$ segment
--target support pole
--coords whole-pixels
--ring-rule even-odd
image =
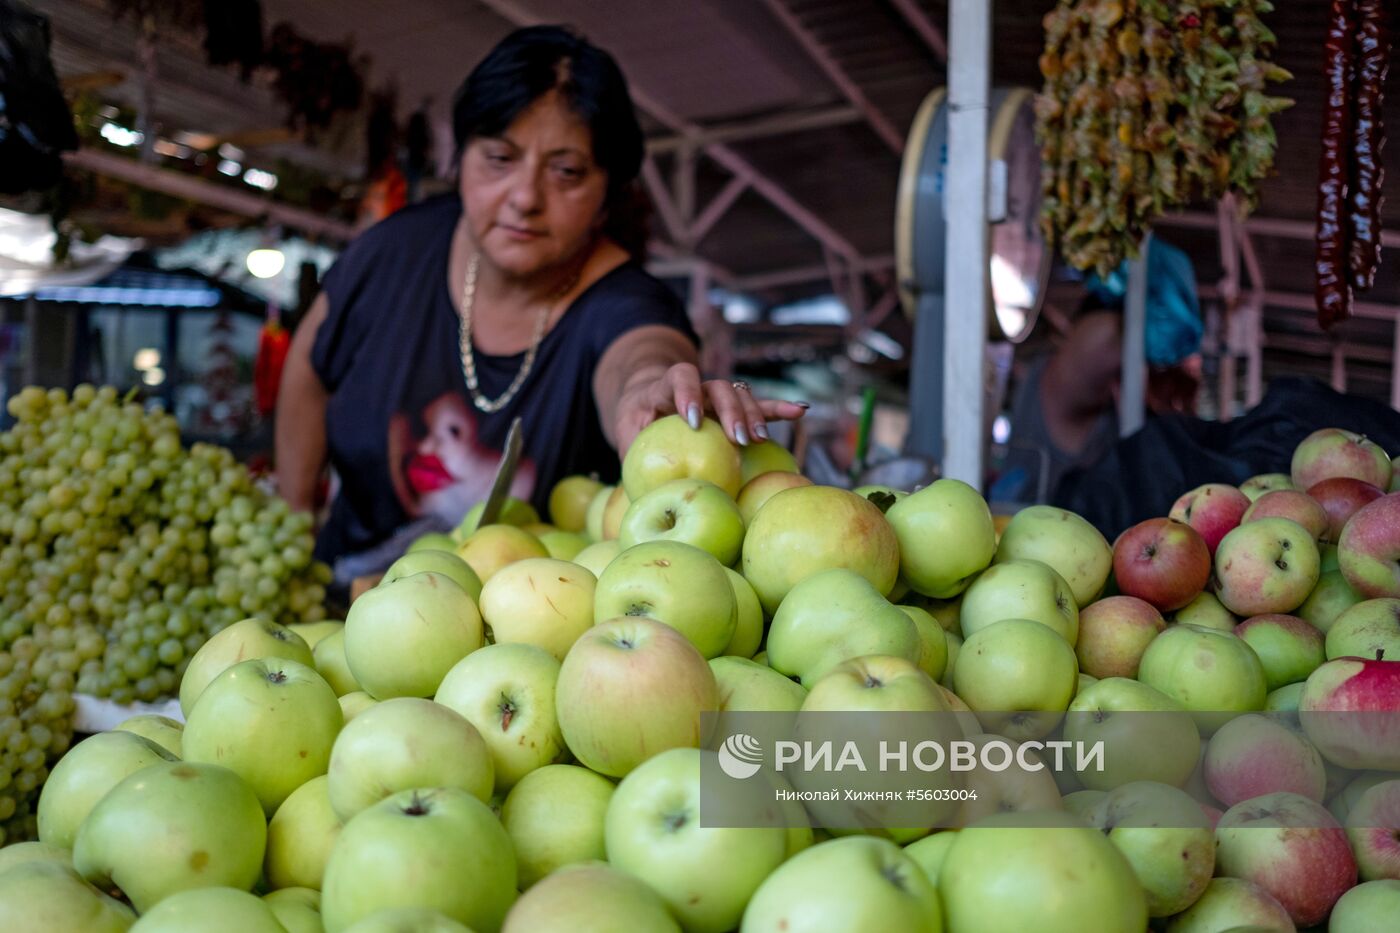
[[[1140,258],[1129,262],[1129,277],[1124,314],[1121,383],[1119,407],[1120,436],[1128,436],[1141,428],[1144,422],[1146,377],[1145,326],[1147,291],[1147,269],[1152,237],[1150,232],[1143,239]],[[1234,367],[1233,356],[1227,353],[1228,366]]]
[[[983,484],[985,446],[983,409],[985,393],[986,342],[988,322],[987,142],[990,90],[991,0],[952,0],[949,16],[948,159],[946,194],[947,248],[945,253],[944,440],[943,476],[961,480],[980,490]]]

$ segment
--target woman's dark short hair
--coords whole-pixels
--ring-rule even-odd
[[[506,37],[478,64],[458,90],[453,104],[453,127],[458,156],[474,136],[498,136],[537,99],[555,89],[567,105],[591,130],[594,160],[608,173],[608,198],[610,206],[627,196],[627,189],[638,175],[644,152],[644,140],[625,77],[613,57],[567,27],[547,25],[518,29]]]

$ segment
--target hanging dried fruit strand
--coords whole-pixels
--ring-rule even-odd
[[[1350,178],[1350,158],[1352,122],[1350,86],[1355,49],[1355,21],[1353,0],[1332,0],[1330,20],[1325,45],[1324,77],[1327,85],[1327,99],[1322,129],[1316,246],[1316,294],[1319,325],[1325,329],[1350,316],[1352,295],[1346,267],[1350,226],[1344,217]]]
[[[1382,118],[1383,93],[1389,65],[1390,43],[1385,21],[1384,0],[1361,0],[1357,10],[1352,159],[1350,197],[1351,237],[1349,247],[1349,269],[1352,288],[1362,292],[1372,286],[1380,257],[1380,230],[1384,175],[1382,156],[1385,140]]]

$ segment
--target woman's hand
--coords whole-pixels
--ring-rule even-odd
[[[730,440],[742,446],[768,440],[767,421],[796,420],[804,415],[809,405],[803,403],[755,398],[744,382],[719,379],[703,381],[694,363],[680,362],[667,366],[654,366],[635,372],[624,385],[616,408],[615,438],[620,456],[624,454],[639,432],[653,421],[668,414],[679,414],[697,431],[705,414],[713,416]]]

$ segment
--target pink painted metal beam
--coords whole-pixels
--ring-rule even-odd
[[[916,0],[891,0],[891,4],[940,60],[946,64],[948,58],[946,40],[942,32],[932,21]]]

